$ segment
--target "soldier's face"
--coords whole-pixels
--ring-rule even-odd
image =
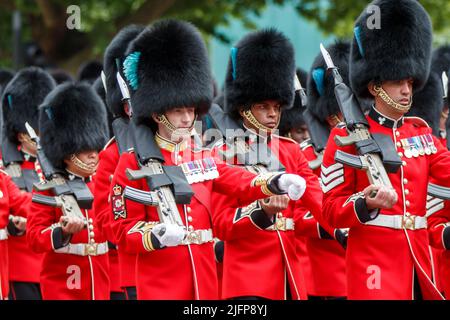
[[[301,126],[297,128],[293,128],[290,130],[290,134],[291,138],[297,142],[297,143],[301,143],[309,138],[309,134],[308,129],[306,125],[301,125]]]
[[[413,90],[413,78],[405,79],[394,81],[385,81],[382,83],[382,87],[391,98],[396,102],[403,105],[408,105],[412,96]]]
[[[64,161],[66,165],[66,169],[71,172],[79,176],[87,177],[93,174],[96,170],[98,166],[99,160],[99,156],[98,152],[94,150],[85,151],[75,154],[76,159],[75,161],[70,158],[65,159]],[[83,164],[78,163],[79,160]]]
[[[252,113],[259,123],[271,129],[275,129],[278,125],[281,113],[281,108],[280,103],[274,100],[268,100],[256,103],[251,106]]]
[[[183,107],[179,108],[176,108],[166,112],[165,114],[170,123],[176,127],[178,129],[186,129],[191,127],[195,118],[195,108],[193,107]]]

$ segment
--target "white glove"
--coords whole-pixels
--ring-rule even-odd
[[[185,227],[180,226],[175,224],[170,224],[160,223],[155,226],[151,231],[156,237],[160,243],[161,248],[166,247],[171,247],[179,245],[185,237],[187,233]]]
[[[281,191],[286,192],[291,200],[297,200],[301,198],[304,193],[306,189],[306,182],[301,176],[294,174],[282,174],[278,180],[278,186]]]

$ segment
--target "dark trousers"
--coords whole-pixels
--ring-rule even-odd
[[[42,297],[39,283],[21,282],[10,282],[10,288],[9,299],[12,300],[42,300]]]
[[[127,300],[127,297],[125,292],[110,292],[110,300]]]
[[[126,300],[137,300],[137,298],[136,287],[125,287],[124,290],[125,290]]]

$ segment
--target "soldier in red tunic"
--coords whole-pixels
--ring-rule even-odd
[[[276,196],[264,201],[256,201],[248,206],[243,206],[238,202],[219,196],[215,201],[213,220],[218,237],[224,241],[222,297],[226,299],[306,299],[306,288],[302,267],[297,254],[297,228],[301,228],[302,218],[308,210],[314,214],[321,210],[321,192],[317,178],[312,172],[297,143],[291,139],[279,136],[274,133],[278,126],[282,110],[289,109],[294,101],[294,92],[295,65],[292,45],[284,35],[273,29],[269,29],[251,33],[240,40],[231,52],[225,85],[225,112],[237,121],[243,121],[242,131],[249,135],[245,141],[245,149],[254,147],[265,153],[268,149],[273,156],[268,163],[260,162],[241,162],[238,156],[232,160],[234,165],[239,165],[252,172],[271,172],[279,170],[300,175],[306,180],[307,188],[301,200],[297,204],[282,196]],[[230,146],[224,153],[229,153],[234,147]]]
[[[131,99],[133,111],[134,130],[151,130],[151,137],[136,142],[134,150],[121,155],[112,183],[111,198],[114,214],[113,228],[117,230],[117,243],[128,251],[137,253],[136,282],[138,299],[218,299],[216,264],[213,247],[211,212],[216,204],[212,202],[212,192],[227,194],[245,204],[270,195],[288,193],[290,197],[298,199],[304,191],[304,180],[297,175],[281,174],[256,175],[230,166],[217,159],[210,150],[197,150],[190,138],[196,115],[203,115],[209,109],[212,99],[212,80],[206,48],[197,29],[189,23],[173,20],[159,21],[145,30],[129,45],[127,57],[124,62],[124,72],[131,89]],[[148,183],[144,179],[130,180],[126,174],[126,169],[138,170],[143,154],[138,150],[153,145],[152,153],[157,152],[159,160],[150,161],[163,161],[163,171],[150,179],[159,202],[169,206],[170,212],[166,206],[157,208],[131,201],[123,196],[125,188],[150,189]],[[175,198],[180,187],[187,188],[191,198]],[[168,194],[163,188],[171,188]],[[153,165],[145,161],[144,166]],[[172,218],[176,222],[165,221]]]
[[[106,91],[106,104],[113,116],[112,128],[114,136],[103,149],[99,156],[100,162],[95,178],[95,182],[96,188],[94,200],[94,207],[99,224],[103,228],[108,239],[112,243],[114,243],[114,235],[111,229],[111,221],[114,217],[112,213],[111,202],[108,200],[111,180],[118,163],[120,154],[128,151],[132,146],[128,134],[128,124],[131,111],[127,103],[123,98],[117,79],[118,65],[122,64],[127,46],[144,28],[140,26],[131,25],[121,30],[114,38],[106,49],[104,57],[104,67]],[[117,266],[119,275],[117,279],[111,277],[111,289],[118,287],[125,291],[126,299],[136,299],[135,271],[136,263],[136,255],[127,253],[120,246],[109,251],[111,269]],[[118,259],[118,264],[114,263]],[[113,285],[117,282],[117,286]]]
[[[407,115],[422,117],[428,123],[437,139],[439,139],[443,146],[447,147],[446,138],[445,122],[446,110],[448,111],[446,95],[444,86],[448,81],[445,76],[450,68],[450,46],[444,46],[434,50],[432,58],[431,70],[430,75],[424,89],[414,94],[412,107]],[[448,298],[450,293],[450,280],[449,275],[450,263],[448,251],[445,245],[445,224],[450,221],[450,201],[437,198],[428,194],[426,207],[427,209],[428,227],[430,238],[430,252],[432,256],[432,278],[439,290]],[[435,179],[431,178],[430,183],[438,183]]]
[[[20,226],[17,229],[17,225],[24,224],[26,223],[22,221],[18,221],[16,225],[9,220],[9,216],[26,217],[28,214],[29,207],[31,200],[31,194],[20,190],[13,182],[10,176],[4,171],[0,169],[0,300],[8,299],[9,283],[8,238],[12,238],[11,234],[22,235],[23,231],[21,231],[24,227]]]
[[[398,155],[401,165],[396,172],[387,174],[393,188],[383,185],[370,185],[366,172],[345,166],[335,160],[336,151],[340,150],[352,154],[357,154],[355,145],[337,146],[335,137],[349,135],[346,128],[333,128],[324,156],[322,171],[327,170],[333,177],[324,191],[323,216],[332,227],[350,228],[347,247],[347,290],[349,299],[443,299],[431,279],[431,267],[425,210],[429,176],[433,177],[441,185],[449,187],[450,153],[436,140],[424,119],[403,117],[411,107],[413,91],[421,89],[428,78],[431,59],[432,29],[429,15],[417,1],[407,0],[390,1],[386,0],[377,0],[370,4],[379,7],[381,27],[377,28],[370,21],[370,10],[364,10],[356,22],[350,57],[350,84],[358,97],[374,97],[375,102],[366,118],[372,134],[381,134],[390,138]]]
[[[67,83],[56,87],[46,98],[40,107],[39,128],[43,151],[51,165],[60,172],[65,182],[77,199],[80,209],[80,215],[76,216],[69,214],[76,211],[73,204],[65,216],[61,209],[34,202],[31,206],[28,221],[27,239],[34,251],[44,253],[44,258],[40,278],[43,299],[88,300],[109,299],[108,248],[106,238],[96,220],[94,210],[90,209],[94,185],[91,179],[98,165],[98,153],[108,140],[108,132],[105,107],[101,100],[88,84],[77,84]],[[55,190],[36,191],[37,195],[55,196]]]
[[[31,193],[33,184],[39,181],[38,173],[39,165],[36,159],[36,147],[26,132],[25,121],[37,130],[38,123],[38,107],[46,96],[55,86],[55,82],[48,73],[39,68],[29,67],[18,72],[5,88],[2,99],[2,107],[4,122],[4,135],[2,143],[2,158],[5,169],[18,187],[25,192]],[[39,284],[39,274],[42,262],[42,255],[32,252],[24,235],[25,229],[22,229],[19,236],[10,237],[8,241],[9,250],[10,294],[10,300],[37,300],[41,299]],[[13,223],[20,223],[21,227],[26,228],[26,222],[27,216],[13,216],[9,217]]]

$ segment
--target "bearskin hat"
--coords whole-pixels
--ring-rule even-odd
[[[225,85],[225,111],[235,118],[240,118],[239,111],[242,108],[250,108],[252,104],[266,100],[274,100],[279,101],[283,109],[289,109],[292,105],[294,99],[295,87],[294,89],[295,63],[294,50],[290,41],[280,32],[272,28],[253,32],[247,35],[243,38],[232,48],[226,74]]]
[[[410,77],[414,79],[414,89],[419,90],[425,85],[429,75],[431,59],[432,39],[432,29],[429,15],[417,0],[374,0],[362,13],[356,21],[355,25],[350,57],[350,81],[353,91],[360,97],[371,97],[367,85],[372,81],[377,82],[406,79]],[[379,25],[375,24],[378,19],[374,19],[374,11],[370,7],[379,8]]]
[[[86,81],[91,84],[99,77],[103,68],[103,66],[101,62],[95,60],[91,60],[82,64],[79,68],[77,73],[77,77],[78,81]]]
[[[128,45],[134,39],[144,30],[144,26],[134,25],[129,25],[119,31],[109,44],[105,51],[103,63],[106,80],[107,95],[106,96],[106,103],[109,110],[113,113],[115,117],[128,117],[123,108],[121,91],[118,84],[116,75],[122,65]]]
[[[320,52],[316,57],[313,63],[308,77],[307,90],[308,102],[307,106],[311,113],[313,114],[322,121],[326,121],[327,117],[338,114],[340,111],[334,92],[334,82],[332,74],[327,72],[327,67],[324,58]],[[333,44],[327,47],[327,49],[344,82],[348,85],[349,83],[349,68],[350,42],[338,40]]]
[[[427,82],[423,89],[414,93],[412,100],[412,105],[410,110],[407,114],[407,116],[414,116],[419,117],[427,121],[427,122],[432,129],[434,134],[438,136],[439,132],[439,127],[440,117],[444,103],[443,100],[443,90],[441,78],[437,73],[431,72]]]
[[[447,72],[450,68],[450,45],[446,45],[438,48],[433,51],[431,68],[432,72],[437,72],[440,76],[443,72]]]
[[[139,122],[148,120],[152,113],[160,114],[176,107],[187,106],[195,106],[199,115],[206,113],[209,108],[213,98],[213,81],[206,46],[197,28],[188,22],[173,20],[162,20],[145,29],[131,42],[127,50],[127,56],[123,64],[123,71],[129,84],[134,118]]]
[[[93,88],[94,90],[101,99],[106,109],[108,126],[110,135],[111,136],[113,135],[112,124],[113,120],[114,122],[114,117],[109,108],[106,107],[106,94],[104,86],[101,77],[98,77],[95,82],[94,81]]]
[[[57,85],[61,84],[65,82],[73,82],[74,80],[74,79],[69,73],[64,70],[60,69],[53,69],[49,71],[49,73],[53,78],[55,81]]]
[[[305,121],[303,117],[304,105],[303,107],[301,103],[301,99],[300,95],[296,92],[292,108],[282,111],[280,122],[279,126],[280,134],[284,136],[288,133],[290,129],[299,127],[305,124]],[[299,80],[301,84],[302,88],[306,88],[307,78],[308,75],[306,71],[300,68],[297,68],[296,72]]]
[[[88,83],[66,83],[56,87],[45,99],[39,108],[39,128],[42,147],[44,152],[53,166],[60,169],[64,169],[64,159],[70,155],[84,151],[95,150],[101,150],[107,142],[109,136],[107,123],[106,108],[100,98]]]
[[[19,144],[17,137],[17,133],[26,133],[25,123],[28,122],[33,128],[38,129],[38,107],[42,102],[46,96],[56,85],[54,80],[47,72],[40,68],[36,67],[27,67],[18,72],[8,84],[3,92],[2,99],[2,109],[5,133],[10,141],[15,144]]]
[[[11,70],[5,69],[0,69],[0,95],[1,95],[3,90],[9,82],[14,76],[14,74]]]

